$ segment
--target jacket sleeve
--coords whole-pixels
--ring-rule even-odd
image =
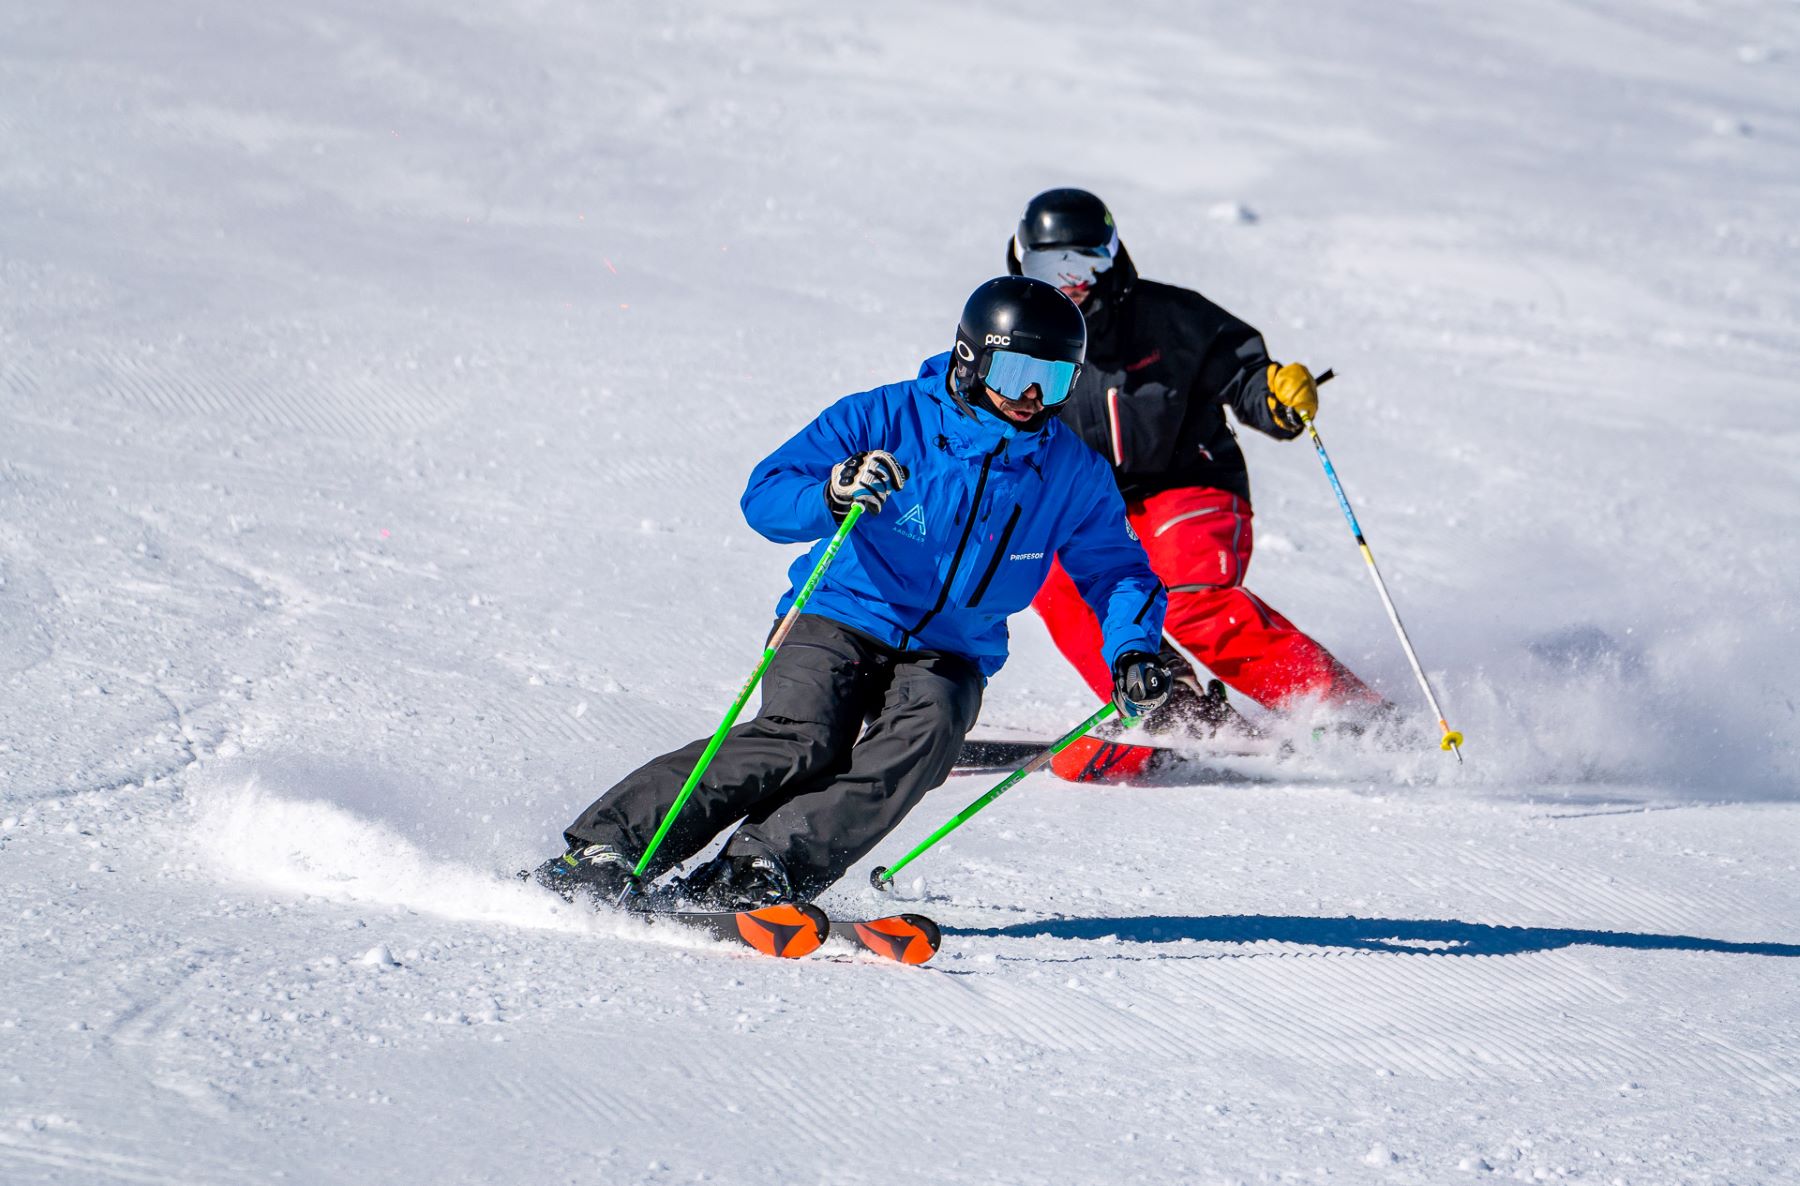
[[[1303,430],[1276,420],[1271,409],[1267,373],[1271,360],[1260,335],[1252,333],[1232,351],[1232,359],[1237,365],[1237,372],[1224,387],[1222,398],[1231,408],[1240,422],[1277,439],[1290,441]]]
[[[826,485],[833,467],[853,453],[867,448],[873,399],[869,392],[840,399],[762,461],[753,470],[739,504],[750,527],[776,543],[802,543],[832,535],[838,527],[827,500]]]
[[[1099,457],[1083,450],[1088,472],[1081,477],[1081,488],[1092,490],[1089,507],[1058,550],[1058,559],[1101,624],[1104,657],[1109,668],[1124,651],[1141,650],[1154,654],[1161,650],[1162,627],[1167,605],[1167,593],[1151,568],[1146,553],[1127,522],[1125,505],[1109,472]]]

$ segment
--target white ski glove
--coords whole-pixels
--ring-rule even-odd
[[[879,513],[889,494],[903,487],[909,475],[905,467],[886,451],[872,450],[854,454],[836,465],[827,484],[827,499],[834,518],[841,522],[853,503],[862,503],[867,513]]]

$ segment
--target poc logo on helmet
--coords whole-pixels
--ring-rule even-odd
[[[1003,347],[1010,346],[1010,336],[992,333],[986,335],[984,345],[989,346],[999,346]]]

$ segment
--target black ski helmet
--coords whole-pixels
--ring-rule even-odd
[[[1090,192],[1074,188],[1059,188],[1042,192],[1029,201],[1018,227],[1014,241],[1019,251],[1063,246],[1098,247],[1107,245],[1116,236],[1116,228],[1112,215],[1102,200]]]
[[[951,389],[965,408],[981,409],[1022,431],[1034,432],[1066,406],[1066,402],[1046,406],[1041,414],[1021,424],[1009,420],[987,399],[983,384],[994,350],[1009,350],[1045,360],[1074,363],[1078,374],[1085,357],[1087,333],[1082,312],[1055,286],[1029,277],[1008,275],[990,280],[978,287],[966,301],[957,329],[950,378]]]
[[[1090,321],[1109,309],[1117,308],[1125,299],[1138,276],[1118,235],[1115,219],[1099,196],[1080,188],[1057,188],[1043,191],[1029,201],[1007,250],[1007,272],[1019,276],[1026,251],[1061,248],[1110,248],[1113,266],[1099,274],[1092,291],[1080,307]]]

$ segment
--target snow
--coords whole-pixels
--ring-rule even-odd
[[[247,1182],[1351,1182],[1788,1183],[1800,1178],[1800,755],[1796,743],[1800,301],[1795,4],[1781,0],[1528,0],[1506,5],[1169,4],[996,6],[600,5],[83,1],[0,12],[0,918],[0,1182]],[[793,551],[757,539],[734,505],[750,464],[842,392],[902,376],[936,350],[1033,191],[1061,183],[1101,191],[1147,275],[1198,286],[1263,327],[1278,357],[1336,369],[1319,426],[1469,760],[1309,744],[1305,760],[1158,786],[1093,790],[1032,778],[902,874],[898,894],[945,925],[945,951],[923,969],[876,962],[845,947],[789,963],[570,909],[514,882],[593,794],[654,753],[709,732],[753,665]],[[1311,449],[1247,437],[1262,538],[1251,586],[1400,700],[1418,695]],[[982,727],[1052,733],[1092,708],[1034,620],[1021,618]],[[870,861],[891,861],[993,782],[960,776],[932,795]],[[826,901],[841,912],[878,905],[859,868]]]

